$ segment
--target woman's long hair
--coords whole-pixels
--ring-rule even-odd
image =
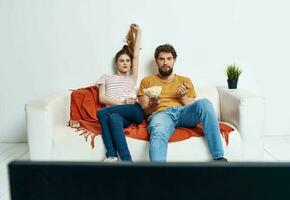
[[[126,36],[126,42],[128,46],[128,50],[131,55],[133,56],[134,54],[135,38],[133,32],[133,30],[132,25],[131,25],[129,30]]]
[[[121,55],[125,54],[129,56],[132,62],[134,53],[135,40],[133,32],[133,29],[131,25],[130,28],[126,36],[126,45],[124,45],[122,49],[120,51],[119,50],[115,56],[115,62],[116,64],[118,59]]]

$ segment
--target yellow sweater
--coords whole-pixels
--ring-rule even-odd
[[[175,75],[174,79],[170,82],[168,83],[161,79],[160,79],[158,75],[150,75],[152,76],[145,77],[141,82],[138,93],[138,96],[142,96],[145,95],[143,91],[143,89],[148,88],[154,86],[162,86],[162,89],[160,97],[160,103],[158,108],[157,111],[158,112],[162,111],[170,107],[182,106],[180,99],[181,96],[178,91],[178,87],[182,84],[185,83],[189,86],[188,88],[187,97],[191,98],[195,98],[197,96],[196,95],[193,84],[189,78],[177,75]]]

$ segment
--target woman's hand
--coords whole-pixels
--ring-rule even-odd
[[[125,99],[124,104],[132,104],[136,103],[136,98],[129,97]]]
[[[140,33],[141,31],[140,27],[136,24],[131,24],[131,27],[134,33]]]

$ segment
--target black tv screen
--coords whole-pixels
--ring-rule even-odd
[[[195,199],[242,199],[246,200],[253,199],[257,200],[274,199],[290,199],[290,163],[216,163],[212,162],[204,163],[111,163],[83,162],[56,162],[49,161],[45,162],[29,161],[14,161],[9,164],[9,169],[11,196],[12,200],[74,200],[90,199],[109,200],[153,200],[184,199],[188,200]]]

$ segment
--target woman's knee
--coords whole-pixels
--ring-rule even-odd
[[[108,108],[101,108],[103,109],[99,109],[97,112],[97,116],[101,117],[109,114],[108,110],[106,109]]]
[[[122,121],[122,116],[120,114],[116,113],[112,113],[110,116],[110,120],[114,122],[118,121]]]
[[[131,113],[129,117],[128,115],[128,119],[134,123],[139,124],[143,121],[145,117],[144,112],[140,106],[136,105],[135,105],[130,109],[130,113]]]
[[[144,119],[145,118],[143,113],[140,113],[140,112],[134,117],[135,121],[136,124],[140,124]]]

